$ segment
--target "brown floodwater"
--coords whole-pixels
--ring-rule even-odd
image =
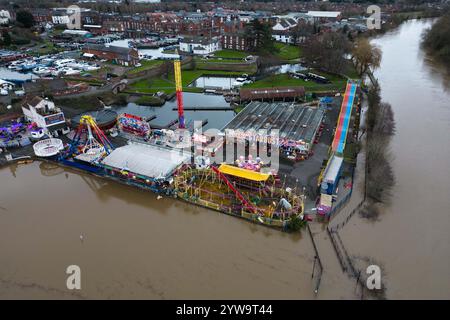
[[[409,298],[440,299],[450,299],[450,161],[450,77],[443,67],[433,62],[420,48],[420,41],[423,31],[432,25],[430,20],[404,22],[399,29],[371,41],[383,50],[382,64],[375,74],[380,83],[382,99],[391,104],[395,113],[397,132],[391,143],[393,158],[392,163],[397,182],[393,192],[392,203],[385,207],[377,222],[368,222],[356,217],[341,231],[341,237],[352,254],[372,257],[384,267],[388,298],[405,299]]]
[[[314,283],[311,279],[314,255],[311,242],[307,234],[289,234],[253,224],[243,220],[194,206],[169,198],[158,200],[154,194],[44,163],[35,162],[27,165],[15,165],[0,170],[0,298],[149,298],[153,299],[212,298],[313,298]],[[342,287],[339,272],[323,279],[319,298],[345,297],[338,288]],[[66,267],[77,264],[81,269],[82,289],[73,293],[66,288]]]
[[[199,298],[300,299],[304,298],[337,299],[354,299],[359,297],[355,292],[354,281],[343,275],[325,232],[318,226],[313,228],[325,270],[318,295],[313,294],[315,281],[311,279],[314,252],[308,233],[288,234],[169,198],[158,200],[154,194],[44,163],[37,162],[27,165],[16,165],[0,169],[0,298],[102,298],[195,299]],[[395,155],[393,164],[397,180],[392,204],[386,207],[378,222],[368,222],[356,216],[340,231],[350,255],[370,256],[383,265],[388,298],[450,298],[450,241],[449,162],[450,150],[448,140],[450,123],[449,80],[442,71],[427,59],[419,48],[420,34],[431,22],[413,21],[404,24],[398,30],[374,40],[383,50],[383,62],[377,74],[382,88],[383,99],[394,106],[398,132],[390,144]],[[81,267],[81,290],[73,292],[67,289],[65,269],[71,264]],[[358,189],[347,209],[358,201]]]

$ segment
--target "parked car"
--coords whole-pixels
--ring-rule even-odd
[[[248,84],[252,82],[251,80],[250,80],[246,77],[239,77],[233,82],[232,87],[239,87],[245,84]]]

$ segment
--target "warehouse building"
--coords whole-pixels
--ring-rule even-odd
[[[272,103],[253,101],[246,106],[238,115],[223,128],[227,137],[233,137],[250,141],[266,142],[279,145],[280,150],[280,154],[290,159],[297,159],[307,157],[310,153],[324,116],[326,108],[324,104],[316,105],[302,105],[284,102]],[[274,128],[279,130],[279,134],[278,141],[272,141]]]

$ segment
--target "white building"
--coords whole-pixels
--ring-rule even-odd
[[[49,100],[36,96],[30,100],[25,102],[22,106],[22,110],[27,120],[36,124],[40,128],[42,128],[45,133],[52,136],[57,136],[68,133],[70,131],[66,122],[64,114],[61,109],[56,107],[54,103]]]
[[[327,20],[332,21],[339,20],[341,17],[341,12],[337,11],[308,11],[307,14],[310,17],[316,20]]]
[[[179,47],[181,51],[193,54],[200,55],[207,55],[219,50],[221,49],[219,38],[217,37],[212,37],[211,39],[204,37],[186,37],[180,41]]]
[[[67,25],[71,23],[75,23],[77,22],[75,17],[76,14],[80,15],[87,12],[90,12],[90,9],[80,8],[77,9],[70,7],[66,8],[53,8],[52,15],[52,23],[56,25],[63,25],[63,24]],[[81,24],[80,26],[77,26],[77,28],[81,28]],[[81,23],[79,20],[78,22]]]
[[[277,22],[272,28],[273,31],[286,31],[296,26],[297,25],[297,21],[292,18],[282,18],[284,19],[279,19]]]
[[[67,12],[68,11],[61,11],[59,10],[52,13],[52,23],[55,25],[65,25],[69,24],[70,20],[69,15]]]
[[[275,40],[276,41],[286,43],[294,43],[293,39],[291,35],[291,29],[292,29],[298,25],[297,21],[293,18],[288,17],[284,17],[282,18],[277,18],[277,22],[272,28],[272,36]]]
[[[293,39],[289,32],[290,31],[274,31],[272,34],[272,38],[273,38],[278,42],[293,44]]]
[[[11,18],[9,11],[5,10],[0,10],[0,25],[4,25],[8,24]]]

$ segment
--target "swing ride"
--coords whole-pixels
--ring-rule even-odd
[[[83,115],[80,119],[79,125],[74,134],[69,151],[69,155],[72,154],[74,159],[90,163],[94,163],[99,162],[102,158],[111,153],[114,148],[111,143],[100,128],[97,125],[93,117],[89,115]]]

